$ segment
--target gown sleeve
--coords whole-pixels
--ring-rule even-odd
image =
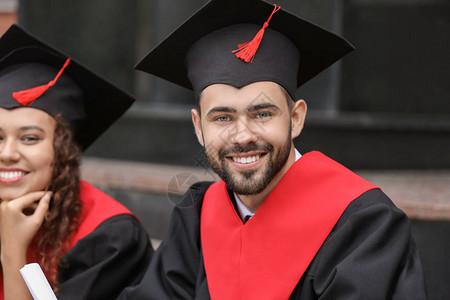
[[[210,183],[193,184],[177,205],[173,210],[167,234],[163,241],[153,256],[150,266],[141,283],[137,286],[125,289],[120,298],[121,300],[142,299],[168,300],[181,299],[197,299],[199,286],[207,284],[205,280],[201,281],[200,279],[205,277],[203,263],[201,255],[201,251],[199,226],[200,215],[203,196]]]
[[[116,299],[122,290],[139,282],[148,266],[153,253],[148,235],[137,220],[132,215],[118,215],[106,220],[91,233],[82,239],[63,257],[58,266],[58,275],[60,284],[57,296],[59,300],[72,299]]]
[[[303,277],[303,282],[293,294],[291,299],[311,299],[332,300],[373,299],[426,299],[426,295],[422,267],[416,247],[410,231],[410,223],[406,215],[391,202],[380,190],[376,189],[367,192],[350,204],[321,248]]]

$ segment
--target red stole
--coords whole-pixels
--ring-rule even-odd
[[[304,155],[294,163],[256,212],[253,218],[244,225],[233,206],[223,181],[216,182],[208,189],[204,197],[201,215],[201,239],[209,291],[212,299],[288,299],[306,269],[350,202],[375,186],[319,152],[311,152]]]
[[[101,223],[114,216],[122,214],[132,214],[127,208],[106,194],[85,181],[80,181],[80,198],[82,205],[82,209],[79,221],[79,227],[77,231],[73,236],[71,240],[70,249],[74,247],[77,242],[95,230]],[[34,246],[30,245],[27,255],[27,262],[29,263],[38,261],[34,252]],[[4,300],[3,277],[3,273],[0,271],[0,300]]]
[[[82,202],[82,210],[80,218],[78,231],[73,235],[71,242],[71,247],[73,247],[78,241],[86,236],[96,229],[101,223],[114,216],[122,214],[132,214],[128,209],[117,201],[98,189],[94,187],[85,181],[81,181],[80,188],[80,198]]]

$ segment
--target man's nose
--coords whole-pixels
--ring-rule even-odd
[[[250,123],[245,118],[241,118],[237,120],[237,121],[234,125],[230,130],[229,134],[231,143],[244,145],[257,142],[258,136],[256,132]]]

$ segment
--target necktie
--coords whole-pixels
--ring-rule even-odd
[[[244,224],[252,217],[250,215],[246,215],[244,219]]]

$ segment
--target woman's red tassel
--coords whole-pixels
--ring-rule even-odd
[[[16,92],[13,92],[12,97],[18,102],[24,106],[29,106],[37,99],[42,95],[51,87],[55,84],[61,75],[65,68],[69,65],[70,61],[70,58],[68,58],[61,69],[58,73],[54,79],[47,84],[39,86],[29,89]]]
[[[238,44],[238,49],[232,51],[232,53],[236,53],[236,57],[241,59],[248,63],[249,62],[251,63],[258,49],[264,34],[265,29],[267,28],[272,17],[274,13],[278,11],[281,7],[274,4],[274,9],[268,19],[263,25],[262,29],[258,32],[252,40],[241,44]]]

